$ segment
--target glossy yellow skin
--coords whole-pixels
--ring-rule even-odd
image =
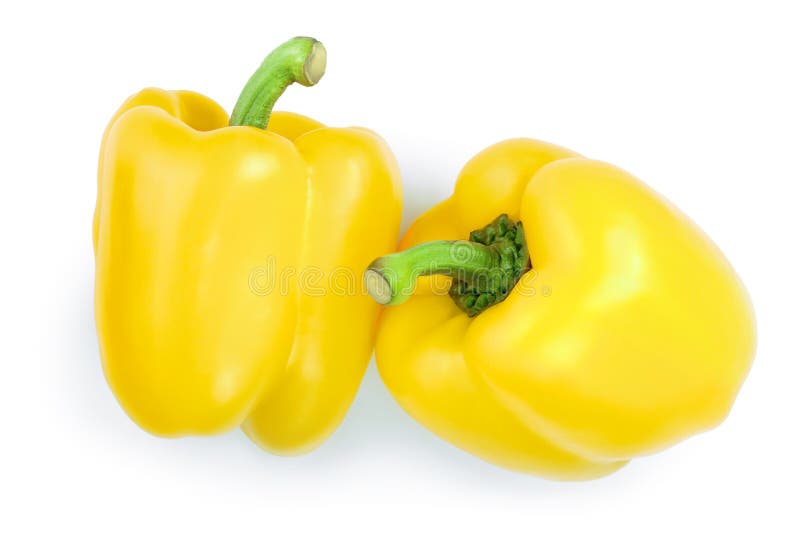
[[[534,140],[514,139],[489,147],[468,163],[459,176],[454,195],[420,217],[403,237],[401,249],[435,239],[463,239],[504,212],[523,223],[533,265],[506,300],[470,319],[446,295],[447,278],[420,278],[414,295],[405,304],[385,308],[376,344],[376,358],[383,380],[405,410],[439,436],[482,458],[505,467],[556,479],[587,479],[609,474],[633,457],[655,452],[723,421],[749,369],[755,350],[754,315],[745,289],[720,251],[686,216],[637,179],[609,164],[585,159],[568,150]]]
[[[355,394],[371,355],[379,306],[360,288],[360,274],[373,258],[394,249],[401,215],[399,170],[387,146],[376,134],[360,128],[328,128],[311,119],[290,113],[273,113],[267,132],[251,127],[227,127],[228,115],[213,101],[194,93],[147,89],[126,101],[105,133],[101,154],[94,234],[96,255],[96,323],[105,375],[123,408],[143,429],[160,436],[221,433],[240,425],[250,438],[263,448],[281,454],[303,453],[319,445],[340,423]]]

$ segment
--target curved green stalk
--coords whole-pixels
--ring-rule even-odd
[[[326,51],[321,42],[309,37],[296,37],[281,45],[269,54],[244,87],[234,108],[229,124],[233,126],[245,125],[265,129],[274,104],[289,85],[296,82],[306,86],[314,86],[324,74],[326,66]]]

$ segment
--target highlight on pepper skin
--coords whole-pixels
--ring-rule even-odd
[[[590,479],[609,474],[637,456],[651,454],[719,424],[725,418],[750,367],[755,351],[755,321],[748,293],[719,249],[690,219],[645,184],[616,166],[584,158],[568,149],[529,139],[511,139],[491,146],[469,161],[459,175],[453,195],[416,219],[403,237],[399,251],[376,259],[365,272],[365,284],[376,301],[384,305],[375,352],[381,378],[401,406],[419,422],[444,439],[481,458],[506,468],[561,480]],[[450,287],[446,294],[431,288]],[[458,245],[461,255],[450,253]]]
[[[303,454],[320,445],[339,425],[351,404],[372,354],[379,307],[367,294],[341,294],[338,287],[324,285],[321,297],[288,285],[286,290],[254,292],[252,273],[261,261],[273,261],[276,272],[317,270],[329,275],[343,269],[359,275],[373,257],[395,250],[401,215],[401,188],[398,166],[388,146],[377,134],[363,128],[331,128],[309,117],[271,110],[276,100],[292,82],[311,87],[323,77],[327,54],[321,42],[300,36],[276,48],[248,81],[230,118],[218,104],[196,92],[145,89],[126,101],[110,122],[102,142],[93,233],[96,259],[95,318],[103,368],[111,389],[128,415],[146,431],[165,437],[218,434],[240,426],[258,446],[278,454]],[[336,284],[338,277],[322,278],[320,284]]]

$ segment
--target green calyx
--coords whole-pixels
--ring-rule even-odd
[[[246,125],[266,129],[273,106],[277,100],[289,85],[296,82],[306,86],[315,85],[325,73],[326,63],[326,51],[321,42],[309,37],[296,37],[281,45],[270,53],[250,79],[242,91],[229,121],[230,126],[239,126]]]
[[[379,303],[389,305],[399,304],[407,300],[413,291],[416,279],[420,276],[442,274],[453,278],[449,294],[459,308],[471,317],[475,316],[506,298],[524,273],[530,269],[530,259],[521,222],[514,222],[504,213],[486,226],[471,232],[468,240],[428,242],[398,253],[386,255],[374,261],[365,272],[365,284],[370,295]]]
[[[521,221],[514,223],[504,214],[485,227],[470,233],[469,241],[486,246],[496,253],[497,263],[486,274],[461,278],[455,276],[448,294],[460,308],[471,317],[504,300],[524,273],[531,268],[527,245]]]

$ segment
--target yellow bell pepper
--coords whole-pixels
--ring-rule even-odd
[[[391,305],[382,315],[376,347],[377,364],[384,382],[405,410],[436,434],[471,453],[500,466],[556,479],[590,479],[613,472],[632,458],[661,450],[691,435],[714,427],[724,419],[749,369],[755,348],[754,316],[747,292],[722,254],[691,220],[651,189],[621,169],[536,140],[515,139],[496,144],[476,156],[462,169],[453,195],[414,221],[401,243],[403,251],[377,259],[365,273],[368,289],[379,302]]]
[[[264,449],[283,454],[303,453],[317,446],[336,429],[354,397],[372,352],[379,307],[360,288],[361,274],[372,258],[395,249],[401,210],[399,172],[390,150],[376,134],[362,128],[329,128],[312,119],[289,113],[270,114],[274,101],[292,81],[313,86],[325,71],[325,50],[318,41],[297,37],[274,50],[247,84],[230,121],[220,105],[193,92],[146,89],[127,101],[112,120],[102,143],[94,233],[96,256],[96,323],[104,372],[123,409],[144,429],[159,436],[221,433],[240,425],[250,438]]]

